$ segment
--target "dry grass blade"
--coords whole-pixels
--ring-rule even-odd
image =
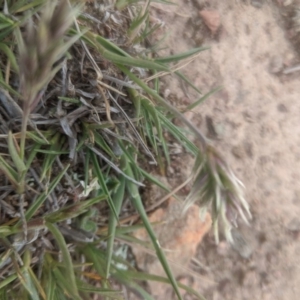
[[[136,129],[134,125],[126,113],[123,109],[118,103],[116,99],[109,93],[111,99],[117,107],[121,112],[128,123],[132,129],[142,147],[143,147],[145,151],[152,160],[156,163],[156,161],[152,153],[147,146],[140,135]]]

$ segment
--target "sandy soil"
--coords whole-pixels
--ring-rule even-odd
[[[225,1],[177,0],[178,6],[162,6],[158,4],[152,9],[153,17],[162,20],[166,23],[165,32],[169,33],[166,42],[175,54],[203,44],[211,46],[210,50],[204,52],[190,65],[183,72],[205,93],[220,85],[224,87],[222,91],[212,96],[189,116],[205,133],[211,136],[215,145],[224,155],[240,179],[244,182],[253,217],[250,228],[241,223],[239,228],[252,251],[251,257],[243,258],[239,248],[236,252],[224,240],[216,246],[211,232],[199,246],[195,257],[201,264],[191,264],[193,269],[207,279],[201,281],[196,278],[192,280],[194,288],[203,294],[207,300],[228,299],[234,300],[251,299],[266,299],[295,300],[300,299],[300,153],[300,94],[299,71],[287,74],[281,71],[299,62],[298,54],[287,36],[279,4],[287,4],[294,1],[247,1],[229,0]],[[195,93],[189,88],[185,89],[179,80],[169,77],[165,88],[182,103],[195,101]],[[214,9],[220,14],[221,27],[214,36],[205,25],[199,14],[200,9]],[[169,54],[165,49],[162,54]]]

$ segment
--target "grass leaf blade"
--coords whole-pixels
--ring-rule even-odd
[[[196,54],[205,50],[209,49],[211,47],[198,47],[200,48],[195,48],[190,50],[186,52],[173,55],[166,57],[159,58],[155,59],[155,62],[164,64],[167,63],[176,62],[184,59]]]
[[[110,212],[109,218],[108,231],[107,252],[107,257],[106,274],[106,278],[108,278],[110,273],[110,269],[111,261],[113,253],[113,248],[114,242],[117,223],[117,220],[112,212]],[[120,181],[119,185],[113,197],[113,201],[115,206],[117,216],[119,216],[124,197],[125,183],[125,179],[123,176],[120,180]]]
[[[40,207],[41,206],[48,196],[54,189],[60,181],[68,169],[70,165],[68,164],[57,176],[51,183],[48,190],[43,192],[37,199],[29,208],[26,212],[25,215],[25,217],[27,221],[31,219],[31,218]],[[19,224],[18,222],[17,225]]]
[[[129,194],[131,195],[132,203],[135,208],[138,212],[143,222],[154,247],[156,251],[157,257],[158,257],[165,272],[170,281],[179,300],[182,300],[181,294],[180,294],[178,286],[174,276],[169,266],[166,258],[160,246],[150,222],[149,221],[148,217],[143,205],[137,186],[128,181],[126,187]],[[126,172],[128,176],[132,177],[133,173],[131,168],[128,163],[125,168],[125,172]]]
[[[66,270],[65,274],[68,279],[68,283],[72,292],[74,299],[81,299],[79,296],[76,282],[74,270],[70,253],[63,236],[57,226],[57,225],[47,222],[46,225],[53,235],[62,253],[64,264]]]
[[[116,219],[117,221],[118,219],[118,215],[109,191],[107,185],[106,185],[104,177],[98,162],[96,154],[93,152],[91,153],[91,157],[93,164],[95,173],[98,178],[100,186],[107,197],[107,200],[108,204]]]
[[[183,113],[193,109],[197,106],[202,103],[209,97],[213,94],[221,90],[223,88],[221,87],[217,87],[215,88],[206,94],[204,95],[200,98],[186,107],[183,112]]]

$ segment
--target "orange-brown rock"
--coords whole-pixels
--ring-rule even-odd
[[[210,30],[213,35],[217,33],[218,29],[220,28],[221,22],[219,13],[215,10],[201,10],[199,13],[205,24]]]

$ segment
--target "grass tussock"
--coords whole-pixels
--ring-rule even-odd
[[[250,215],[239,182],[225,162],[202,133],[160,95],[159,78],[171,73],[183,80],[199,95],[199,99],[185,110],[192,109],[206,99],[213,91],[203,95],[181,71],[182,67],[197,57],[206,47],[197,48],[184,53],[161,58],[156,55],[157,45],[146,48],[143,43],[160,26],[151,24],[149,17],[149,0],[139,7],[134,1],[116,1],[115,6],[109,1],[89,3],[78,5],[69,0],[52,1],[0,0],[0,68],[0,191],[0,299],[122,299],[125,290],[139,294],[145,299],[153,299],[138,281],[153,280],[172,285],[178,299],[182,299],[179,287],[201,299],[201,295],[176,281],[149,221],[141,196],[141,189],[147,181],[169,190],[150,174],[155,165],[162,171],[170,163],[169,144],[166,132],[182,144],[185,149],[197,158],[194,170],[194,183],[191,193],[184,204],[186,208],[196,201],[206,209],[211,208],[217,237],[218,233],[217,223],[221,220],[227,239],[231,240],[230,231],[237,211],[247,221],[244,211]],[[124,244],[132,242],[131,232],[140,226],[132,223],[130,218],[137,213],[149,235],[153,248],[165,271],[166,278],[138,272],[128,257],[117,254]],[[171,123],[174,116],[183,122],[200,143],[198,148],[181,128]]]

